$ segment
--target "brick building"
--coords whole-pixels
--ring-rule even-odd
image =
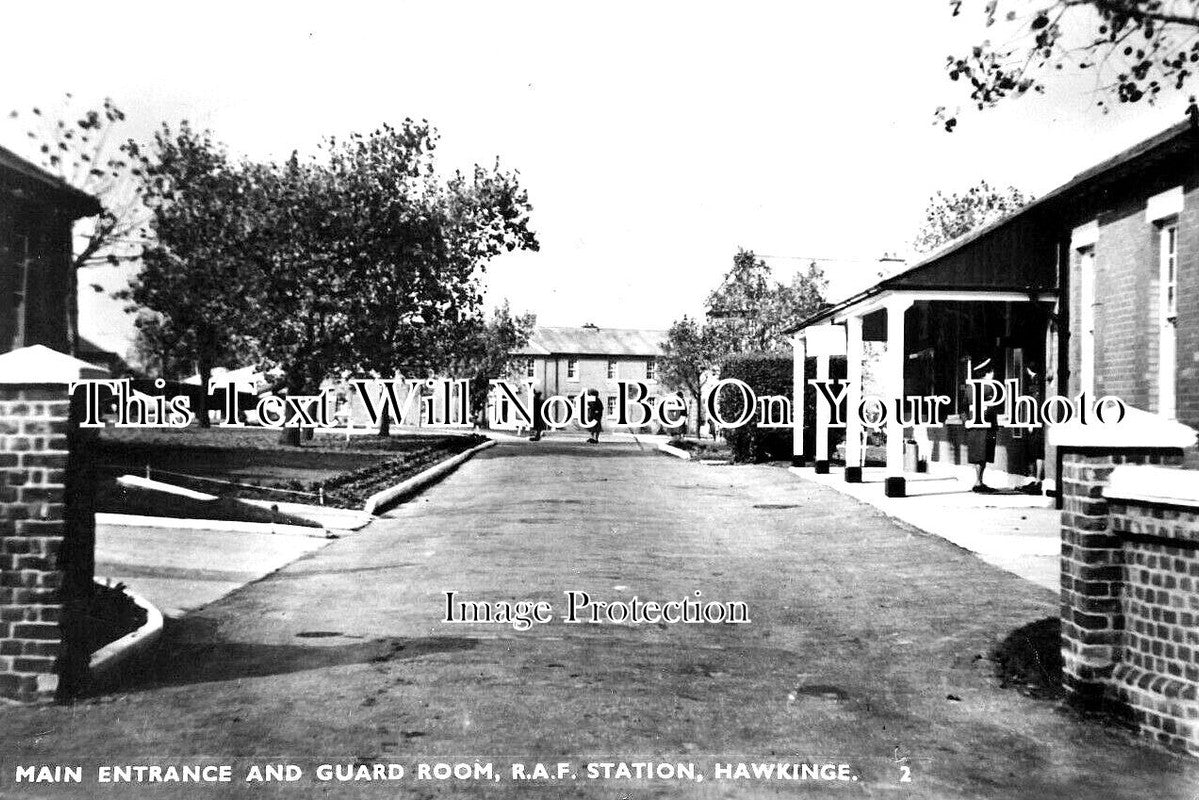
[[[633,382],[640,381],[647,386],[651,398],[667,393],[658,380],[658,364],[666,331],[635,329],[608,329],[586,324],[581,327],[538,327],[525,347],[517,351],[516,366],[508,379],[515,382],[532,379],[535,390],[547,397],[558,395],[573,397],[592,389],[598,390],[609,416],[615,415],[618,395],[617,381]]]
[[[904,270],[806,320],[794,328],[797,386],[803,386],[805,357],[817,356],[817,371],[827,374],[829,358],[846,356],[850,380],[860,380],[864,341],[887,342],[880,375],[887,396],[944,395],[951,399],[947,425],[906,429],[892,416],[887,420],[887,493],[902,496],[910,448],[935,466],[967,464],[964,385],[972,377],[1016,381],[1020,393],[1040,399],[1087,390],[1093,396],[1114,395],[1130,406],[1199,427],[1199,128],[1188,122],[1173,127],[1084,172],[1015,213],[955,241]],[[1046,447],[1043,431],[1002,427],[998,430],[993,470],[1015,481],[1044,476],[1047,488],[1054,486],[1058,470],[1056,454]],[[795,436],[797,462],[814,456],[818,469],[828,469],[827,415],[807,420],[797,413],[796,428],[816,427],[816,453],[804,453],[802,436]],[[862,480],[861,426],[853,413],[847,416],[846,480]],[[857,395],[851,390],[849,403],[856,408]]]
[[[99,202],[0,147],[0,435],[0,698],[35,700],[74,693],[86,679],[89,653],[84,623],[93,590],[94,547],[93,480],[88,452],[93,431],[82,431],[72,424],[66,386],[76,379],[103,377],[106,371],[66,355],[77,343],[75,277],[72,261],[72,228],[74,220],[100,212]]]
[[[1063,384],[1071,395],[1084,389],[1095,394],[1119,396],[1131,405],[1199,428],[1199,132],[1188,123],[1169,130],[1086,173],[1098,185],[1090,191],[1074,191],[1062,222],[1070,228],[1067,279],[1070,331]]]
[[[97,200],[0,146],[0,353],[31,345],[41,344],[61,352],[71,352],[76,343],[77,319],[76,280],[72,265],[72,226],[76,219],[97,214],[102,210]]]

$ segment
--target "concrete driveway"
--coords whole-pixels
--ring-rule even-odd
[[[112,692],[70,708],[8,709],[0,735],[0,792],[7,797],[243,797],[734,798],[788,796],[1051,798],[1195,798],[1199,765],[1134,739],[1125,731],[1000,687],[984,654],[1014,628],[1056,613],[1056,594],[985,563],[946,541],[899,526],[878,510],[773,467],[707,467],[640,450],[634,444],[504,443],[473,459],[439,485],[357,535],[337,541],[171,625],[159,661]],[[546,601],[561,614],[566,590],[606,600],[703,598],[748,603],[750,624],[567,625],[557,619],[522,632],[503,624],[448,624],[444,591],[480,601]],[[173,784],[12,786],[13,765],[73,761],[84,764],[231,763],[238,780],[218,787]],[[808,781],[720,774],[718,764],[845,764],[848,781]],[[705,779],[588,777],[586,764],[692,764]],[[319,764],[405,766],[401,780],[319,781]],[[474,762],[493,765],[496,779],[418,779],[419,764]],[[294,783],[248,784],[241,779],[250,764],[297,764],[303,775]],[[512,765],[568,765],[567,776],[513,781]]]

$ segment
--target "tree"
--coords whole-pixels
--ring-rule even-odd
[[[184,124],[177,134],[165,126],[143,160],[145,195],[152,210],[153,241],[146,247],[146,264],[127,296],[154,313],[152,333],[158,345],[173,343],[194,352],[204,384],[218,359],[236,356],[281,374],[278,389],[294,396],[316,394],[323,380],[346,372],[427,377],[461,361],[481,327],[482,275],[489,259],[506,250],[537,248],[537,241],[529,226],[530,205],[514,173],[477,167],[469,177],[458,173],[443,181],[434,168],[436,133],[428,124],[406,121],[398,127],[385,126],[367,135],[325,141],[322,156],[302,160],[296,153],[282,163],[233,162],[222,148]],[[299,444],[299,431],[288,427],[284,440]]]
[[[119,265],[139,258],[147,218],[139,194],[138,165],[126,145],[120,142],[118,133],[126,114],[108,97],[99,107],[80,111],[73,109],[74,97],[68,92],[59,111],[48,114],[40,107],[32,107],[26,112],[11,110],[10,119],[27,122],[25,133],[37,148],[39,165],[69,184],[97,198],[102,208],[100,214],[80,220],[74,227],[73,270],[102,265]],[[72,284],[69,314],[72,344],[78,335],[77,305]]]
[[[245,166],[231,162],[225,148],[214,141],[208,132],[198,132],[184,121],[176,131],[164,124],[147,151],[130,144],[130,154],[140,162],[141,194],[150,212],[149,228],[152,235],[141,251],[141,271],[119,296],[136,304],[128,310],[148,310],[137,319],[143,348],[158,352],[161,361],[192,360],[200,376],[202,391],[197,415],[202,426],[208,426],[207,387],[213,368],[235,357],[245,340],[249,287],[241,250],[256,225],[254,204],[247,202]]]
[[[251,164],[245,171],[244,201],[250,210],[254,225],[240,249],[250,311],[243,320],[244,329],[253,340],[260,367],[279,372],[277,390],[292,396],[317,394],[323,380],[354,367],[349,339],[361,297],[372,288],[355,282],[355,263],[364,255],[355,249],[355,221],[350,218],[356,209],[347,203],[346,193],[324,164],[293,155],[283,163]],[[286,441],[299,444],[299,431],[291,427],[283,432]],[[364,251],[372,242],[363,240]]]
[[[717,355],[710,329],[685,315],[682,319],[674,322],[668,331],[659,363],[662,383],[671,388],[688,393],[695,402],[697,410],[696,423],[697,435],[703,428],[703,388],[705,380],[718,366]]]
[[[476,344],[482,327],[482,275],[489,260],[503,251],[538,248],[529,224],[531,207],[515,173],[476,167],[469,176],[457,173],[444,180],[435,169],[436,131],[426,122],[405,121],[400,125],[324,142],[325,158],[302,161],[295,155],[283,165],[267,165],[255,171],[265,188],[264,224],[247,250],[253,257],[254,337],[269,364],[283,371],[283,388],[294,394],[314,394],[323,379],[343,371],[387,377],[430,377],[460,363]]]
[[[491,318],[485,324],[472,326],[466,337],[467,341],[462,350],[462,375],[471,377],[471,390],[472,412],[477,416],[485,406],[490,387],[489,380],[506,377],[511,371],[514,361],[514,353],[527,344],[536,324],[536,316],[532,313],[512,315],[509,300],[505,301],[495,309]]]
[[[355,136],[343,143],[331,142],[331,170],[342,193],[353,255],[348,266],[355,289],[350,308],[355,321],[348,333],[348,343],[357,369],[382,375],[431,376],[458,362],[474,345],[481,325],[482,278],[489,260],[503,252],[539,248],[530,226],[531,207],[516,173],[476,166],[469,175],[457,172],[444,181],[437,172],[434,156],[439,135],[427,122],[406,121],[398,127],[385,126],[365,136]]]
[[[1069,68],[1094,73],[1098,106],[1107,111],[1113,99],[1119,103],[1156,102],[1164,92],[1181,90],[1192,80],[1199,57],[1199,0],[987,0],[981,12],[987,27],[995,32],[965,55],[950,55],[945,65],[950,79],[970,84],[970,100],[982,111],[1011,98],[1046,91],[1046,76]],[[958,113],[939,108],[936,117],[949,132],[958,124]],[[950,0],[954,17],[961,13],[963,0]],[[1187,113],[1199,116],[1193,95]]]
[[[739,249],[732,267],[718,288],[709,295],[707,302],[707,318],[713,345],[720,357],[740,352],[780,350],[785,347],[782,337],[783,331],[792,324],[824,308],[827,282],[820,267],[813,261],[805,272],[796,273],[790,284],[782,284],[773,278],[771,268],[751,251]]]
[[[953,240],[1018,210],[1032,199],[1016,188],[1011,186],[1001,189],[992,186],[985,181],[981,181],[963,193],[947,195],[939,191],[927,202],[924,220],[913,243],[914,250],[919,253],[930,252]]]

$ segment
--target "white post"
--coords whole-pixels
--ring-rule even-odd
[[[792,392],[793,420],[793,445],[792,466],[802,466],[804,462],[804,429],[806,373],[806,341],[802,334],[797,333],[792,339],[793,351],[793,388]]]
[[[831,417],[831,410],[827,402],[818,399],[816,405],[815,469],[817,474],[827,474],[829,470],[828,434]],[[830,373],[830,357],[825,349],[816,355],[816,380],[821,381],[828,381]]]
[[[845,455],[845,471],[844,475],[846,482],[859,483],[862,479],[861,424],[857,411],[862,395],[862,364],[863,358],[862,317],[852,316],[846,319],[847,393]]]
[[[904,392],[904,368],[906,360],[904,328],[905,312],[913,304],[910,299],[899,297],[887,302],[887,348],[883,366],[885,395],[890,405],[896,398],[902,403]],[[898,421],[893,404],[888,410],[886,427],[887,435],[887,447],[885,495],[889,497],[903,497],[906,493],[906,484],[903,474],[903,428]]]

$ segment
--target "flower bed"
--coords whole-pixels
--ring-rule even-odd
[[[108,644],[136,630],[146,623],[147,619],[146,611],[134,602],[125,591],[125,585],[121,583],[110,585],[96,583],[82,628],[88,653],[93,653]]]
[[[191,429],[180,431],[106,429],[96,449],[96,463],[103,477],[98,500],[98,511],[166,516],[194,516],[191,509],[186,513],[157,512],[141,507],[161,502],[167,508],[184,504],[181,499],[139,498],[114,482],[121,473],[145,476],[191,490],[219,496],[225,505],[208,507],[222,520],[293,522],[279,518],[260,518],[232,498],[295,502],[359,510],[371,495],[486,440],[478,435],[405,435],[389,437],[320,435],[300,448],[279,444],[277,431],[258,429]]]

